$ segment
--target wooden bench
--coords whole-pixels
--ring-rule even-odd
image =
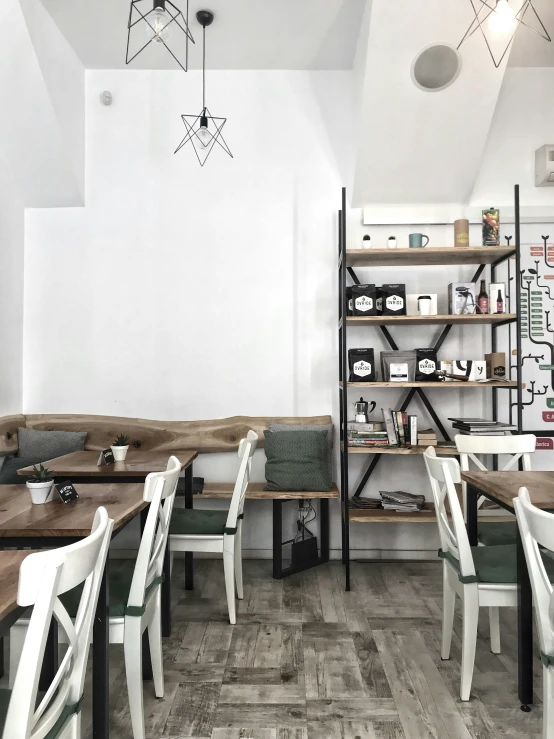
[[[339,492],[337,487],[334,483],[330,492],[301,492],[295,491],[277,492],[263,490],[265,483],[252,482],[248,486],[245,499],[252,500],[264,500],[273,502],[273,578],[279,579],[329,561],[329,499],[339,499]],[[308,564],[284,567],[282,558],[283,536],[283,506],[285,502],[293,500],[308,500],[319,500],[320,534],[320,553],[317,561],[312,561]],[[220,499],[227,500],[232,497],[234,483],[212,483],[205,484],[202,492],[194,495],[194,499]]]

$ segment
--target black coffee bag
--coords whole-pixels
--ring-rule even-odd
[[[377,311],[376,299],[377,300],[376,288],[374,284],[352,285],[352,311],[354,316],[365,316],[376,315]]]
[[[376,372],[374,358],[374,350],[371,348],[348,349],[349,379],[350,382],[371,382],[376,380]]]
[[[346,289],[346,295],[347,309],[346,314],[347,316],[351,316],[353,315],[352,286],[347,286]]]
[[[388,285],[383,285],[381,289],[383,301],[383,315],[406,315],[406,297],[405,284],[386,284]]]
[[[429,382],[438,381],[438,377],[436,373],[439,368],[436,350],[429,348],[424,348],[420,349],[416,349],[416,369],[415,382]]]

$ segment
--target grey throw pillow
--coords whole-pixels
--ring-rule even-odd
[[[265,441],[266,465],[265,469],[266,483],[264,490],[276,491],[322,492],[331,490],[331,478],[327,462],[327,442],[324,432],[306,431],[275,432],[269,431],[264,432]]]
[[[19,445],[18,456],[24,458],[45,461],[52,459],[74,452],[83,450],[88,432],[48,431],[44,431],[25,428],[18,428],[18,439]]]
[[[269,431],[302,431],[306,430],[313,431],[326,432],[328,451],[327,450],[329,470],[332,478],[333,435],[334,428],[333,424],[320,425],[282,424],[269,422]]]

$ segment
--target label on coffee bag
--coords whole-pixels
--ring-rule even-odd
[[[372,371],[372,365],[368,362],[361,360],[353,364],[353,373],[359,376],[364,376],[371,375]]]
[[[397,295],[393,295],[386,298],[386,305],[387,309],[394,311],[401,311],[404,307],[404,299]]]
[[[366,312],[373,309],[373,299],[364,295],[356,298],[355,303],[355,309],[358,311]]]
[[[424,358],[418,362],[418,368],[421,373],[428,375],[434,373],[436,370],[436,364],[434,361],[427,358]]]

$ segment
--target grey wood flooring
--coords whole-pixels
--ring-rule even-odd
[[[164,641],[166,696],[161,700],[154,698],[152,683],[145,683],[146,739],[447,739],[538,739],[541,735],[541,665],[536,659],[536,705],[529,715],[520,711],[516,690],[517,655],[515,611],[501,608],[503,653],[495,656],[489,650],[486,611],[482,612],[471,701],[463,704],[458,697],[459,684],[461,619],[457,609],[451,661],[440,660],[441,568],[439,563],[353,563],[351,592],[345,593],[342,565],[335,562],[280,581],[272,580],[270,561],[245,561],[245,597],[238,607],[237,626],[228,625],[221,561],[200,560],[196,563],[194,592],[184,591],[181,564],[177,563],[173,578],[173,635]],[[111,646],[112,706],[111,739],[131,739],[131,733],[121,646]]]

